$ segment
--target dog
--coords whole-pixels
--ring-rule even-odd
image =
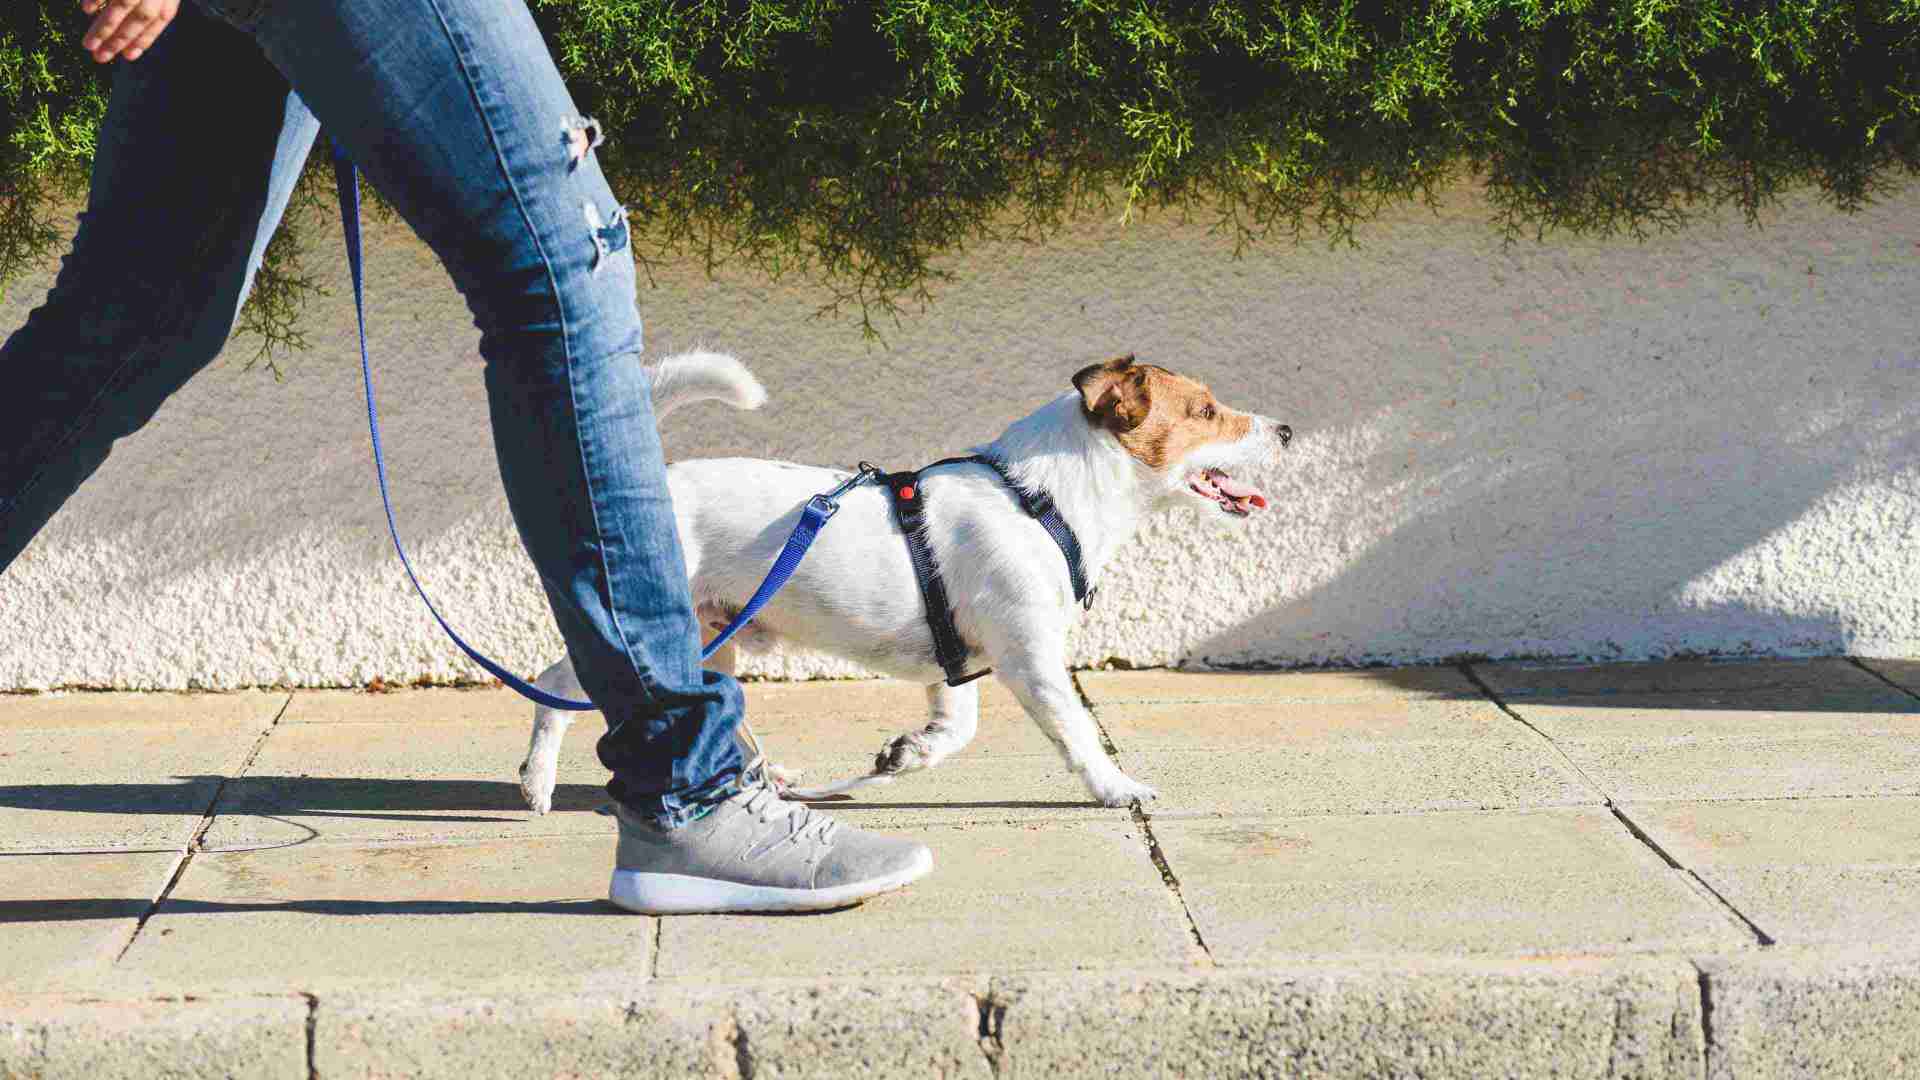
[[[1127,355],[1083,368],[1071,377],[1072,388],[1016,423],[978,451],[996,458],[1021,487],[1048,493],[1079,541],[1085,573],[1092,581],[1151,513],[1185,505],[1233,530],[1267,505],[1266,497],[1229,473],[1265,461],[1292,439],[1289,426],[1222,405],[1202,383]],[[1069,676],[1064,639],[1080,612],[1062,550],[990,466],[971,462],[928,470],[922,479],[927,538],[973,671],[991,666],[1099,803],[1116,808],[1155,798],[1155,789],[1126,775],[1104,752],[1096,726]],[[868,779],[888,779],[935,766],[970,743],[978,723],[977,684],[947,685],[909,552],[883,486],[853,486],[783,591],[707,665],[731,675],[739,656],[783,639],[850,660],[868,669],[925,685],[930,717],[923,728],[888,741]],[[722,627],[751,597],[811,497],[848,479],[848,472],[776,461],[737,458],[686,460],[668,467],[669,488],[697,614],[703,625]],[[766,390],[737,359],[708,351],[669,357],[648,370],[657,418],[696,401],[717,400],[744,410],[760,407]],[[529,751],[520,771],[522,791],[536,814],[549,810],[561,741],[572,714],[536,707]],[[551,694],[584,697],[569,660],[561,659],[536,679]]]

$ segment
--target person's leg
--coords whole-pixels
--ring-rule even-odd
[[[188,7],[137,62],[120,63],[93,164],[89,197],[75,241],[46,300],[0,348],[0,514],[0,572],[4,572],[64,502],[105,461],[113,442],[143,426],[166,398],[215,357],[226,340],[246,289],[294,188],[318,125],[245,34]]]
[[[228,8],[380,191],[440,257],[465,297],[479,328],[498,461],[516,527],[537,569],[582,686],[608,722],[599,748],[615,799],[664,825],[679,824],[727,791],[743,764],[734,736],[743,708],[737,683],[700,667],[698,630],[672,512],[646,375],[639,360],[641,333],[625,219],[576,123],[576,111],[528,12],[519,0],[312,0]]]

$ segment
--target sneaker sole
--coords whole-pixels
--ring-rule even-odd
[[[801,889],[751,885],[695,876],[614,869],[609,888],[609,902],[631,912],[655,915],[709,913],[770,913],[815,911],[846,907],[912,883],[932,871],[932,853],[924,848],[913,864],[889,875],[833,887]]]

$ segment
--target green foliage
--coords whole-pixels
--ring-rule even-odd
[[[105,89],[77,44],[77,11],[27,4],[0,12],[0,288],[31,261],[43,258],[59,234],[47,205],[53,195],[73,196],[83,190],[97,126],[105,111]]]
[[[1920,0],[1742,3],[1725,0],[1310,0],[534,0],[535,13],[582,108],[608,130],[600,158],[630,209],[642,260],[685,255],[821,280],[869,322],[943,277],[938,257],[988,236],[1045,237],[1071,212],[1175,207],[1212,215],[1243,244],[1274,233],[1351,242],[1357,227],[1389,202],[1420,198],[1463,169],[1482,176],[1508,235],[1673,229],[1698,207],[1732,204],[1752,216],[1789,185],[1814,184],[1841,208],[1854,208],[1895,177],[1920,171]],[[49,188],[77,183],[102,109],[101,84],[72,41],[82,19],[61,1],[0,16],[0,281],[43,254],[52,234],[41,215]],[[279,280],[268,334],[291,330],[298,273]]]

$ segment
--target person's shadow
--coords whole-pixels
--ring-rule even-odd
[[[315,816],[400,821],[426,818],[446,822],[511,822],[525,819],[529,813],[517,785],[503,781],[251,775],[229,781],[213,810],[217,815]],[[225,778],[212,775],[188,775],[157,782],[20,784],[0,786],[0,808],[67,813],[197,815],[207,811],[210,799]],[[608,801],[604,787],[591,784],[558,784],[554,790],[553,811],[591,810]]]
[[[164,902],[167,914],[294,912],[317,915],[363,916],[368,915],[456,915],[485,914],[630,915],[600,898],[523,901],[425,900],[393,901],[328,899],[246,902],[205,901],[170,897]],[[151,898],[74,898],[70,899],[0,900],[0,925],[139,918],[153,909]]]

